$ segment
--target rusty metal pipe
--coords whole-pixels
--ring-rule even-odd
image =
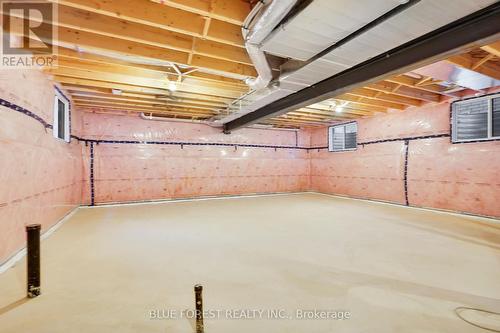
[[[203,288],[202,285],[198,284],[194,286],[195,296],[196,318],[196,333],[204,333],[203,313],[203,309],[202,292]]]
[[[26,226],[27,240],[27,298],[35,298],[41,294],[40,259],[40,238],[41,224],[32,224]]]

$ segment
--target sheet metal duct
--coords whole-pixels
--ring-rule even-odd
[[[497,86],[500,86],[500,81],[480,73],[460,67],[444,61],[441,61],[413,71],[411,72],[425,76],[430,76],[436,79],[441,80],[474,90],[481,90]]]
[[[403,3],[399,0],[377,0],[363,1],[341,0],[315,0],[291,20],[285,23],[273,31],[262,44],[262,50],[274,55],[303,61],[307,61],[322,51],[359,29]]]
[[[290,68],[280,76],[280,81],[298,84],[305,88],[383,53],[470,14],[496,2],[495,0],[480,0],[472,2],[468,0],[442,0],[438,1],[422,0],[403,12],[390,18],[339,47],[307,64],[294,69],[296,65],[292,62],[284,66]],[[336,22],[341,18],[334,15],[330,22]],[[330,1],[334,3],[340,0]],[[328,9],[325,5],[324,10]],[[317,11],[321,10],[318,6]]]
[[[281,0],[277,1],[268,0],[259,3],[252,11],[245,21],[242,29],[242,33],[245,40],[245,46],[259,76],[255,79],[250,79],[246,82],[252,90],[257,90],[265,88],[273,78],[272,70],[263,51],[260,46],[263,41],[280,22],[293,7],[298,0]]]
[[[424,66],[471,46],[488,44],[498,39],[500,28],[497,23],[500,18],[500,1],[454,21],[440,29],[436,29],[410,42],[396,47],[373,58],[305,88],[298,92],[269,104],[230,122],[224,124],[224,132],[228,133],[232,130],[258,122],[269,117],[275,117],[294,110],[328,99],[332,98],[356,88],[381,80],[389,76],[411,71],[416,68]]]
[[[300,73],[293,79],[289,79],[290,72],[296,71],[298,66],[304,66],[303,62],[295,66],[294,59],[302,59],[296,52],[275,53],[280,56],[293,59],[282,70],[280,77],[271,86],[272,73],[265,56],[264,50],[281,38],[285,38],[286,34],[293,34],[297,25],[301,25],[304,16],[317,16],[322,13],[324,20],[330,18],[324,14],[332,11],[331,5],[336,1],[326,0],[316,0],[309,4],[304,11],[300,12],[279,27],[273,30],[278,23],[273,20],[279,17],[283,18],[297,1],[274,1],[281,6],[273,8],[272,3],[254,26],[255,31],[250,32],[248,26],[252,20],[256,19],[256,14],[253,10],[246,20],[243,29],[243,33],[247,40],[246,48],[259,74],[258,78],[248,82],[252,91],[231,104],[228,109],[229,116],[215,120],[219,123],[226,123],[272,102],[296,92],[315,82],[304,83],[300,79]],[[367,15],[362,19],[355,20],[356,24],[350,24],[346,27],[342,28],[343,34],[337,34],[337,38],[345,37],[386,12],[400,5],[402,1],[392,0],[376,0],[375,4],[378,9],[365,11]],[[320,72],[329,76],[332,70],[339,72],[349,67],[345,65],[319,61],[316,65]],[[344,0],[340,0],[335,6],[343,6],[343,11],[337,14],[341,16],[346,12],[355,12],[361,8],[360,3]],[[297,43],[296,47],[309,47],[307,40],[315,40],[314,31],[311,31],[309,35],[299,34],[301,40],[289,41]],[[314,46],[310,54],[312,56],[316,54],[336,41],[330,36],[323,42]],[[323,30],[322,21],[312,17],[311,21],[316,23],[315,27],[309,25],[311,29]],[[273,15],[269,12],[278,9],[283,11]],[[320,81],[324,77],[320,75],[316,81]],[[332,28],[326,31],[331,32]],[[262,5],[257,10],[262,9]]]
[[[250,94],[241,99],[238,105],[232,105],[230,109],[231,114],[220,121],[225,124],[260,108],[263,103],[268,104],[306,88],[351,68],[359,64],[424,35],[497,2],[493,0],[447,0],[433,1],[429,0],[413,1],[411,7],[398,0],[361,0],[357,1],[339,0],[314,0],[303,10],[274,30],[261,46],[261,50],[272,54],[292,58],[282,66],[280,76],[274,83],[274,89],[268,94],[261,96]],[[387,12],[396,11],[399,6],[405,6],[405,10],[379,21],[381,15],[386,16]],[[377,21],[377,23],[359,34],[356,33],[364,23]],[[351,22],[346,22],[346,17],[357,17]],[[349,40],[337,47],[339,40]],[[328,52],[324,53],[325,45]],[[355,33],[355,38],[349,38]]]

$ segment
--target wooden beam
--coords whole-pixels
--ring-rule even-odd
[[[128,21],[201,38],[203,35],[204,19],[200,15],[149,1],[133,0],[48,0],[62,5],[116,18],[122,19]],[[217,21],[212,23],[217,26],[216,31],[210,31],[206,37],[207,39],[235,46],[243,47],[243,41],[240,26],[221,21]]]
[[[184,52],[166,49],[134,42],[126,41],[72,29],[60,28],[58,32],[58,38],[55,44],[59,46],[70,48],[75,47],[82,48],[92,53],[103,54],[113,54],[133,62],[145,62],[153,60],[157,63],[163,62],[166,65],[170,63],[175,63],[183,65],[187,65],[188,61],[188,54]],[[208,57],[199,55],[195,55],[192,62],[189,66],[206,69],[220,73],[223,75],[241,78],[256,76],[253,66]]]
[[[65,86],[75,86],[80,87],[80,86],[92,88],[105,89],[117,89],[126,92],[156,95],[172,95],[175,97],[186,97],[204,100],[216,101],[224,103],[229,103],[235,98],[200,94],[199,92],[194,93],[192,92],[184,92],[176,91],[172,93],[167,89],[163,89],[137,86],[128,84],[108,82],[91,79],[86,79],[62,76],[56,76],[53,78]]]
[[[108,108],[118,110],[125,110],[139,112],[168,112],[173,114],[184,115],[195,115],[212,116],[217,114],[214,112],[199,110],[193,110],[184,108],[166,107],[161,106],[151,107],[130,103],[118,103],[96,102],[98,103],[82,101],[78,101],[73,103],[77,107],[85,107]]]
[[[163,81],[167,81],[168,77],[168,73],[164,71],[152,70],[133,66],[96,63],[72,59],[71,60],[61,59],[58,63],[58,68],[69,68],[106,73],[120,74],[142,78],[146,78]],[[241,94],[247,91],[247,88],[241,84],[235,85],[231,83],[221,82],[216,82],[194,77],[185,77],[178,85],[182,85],[195,88],[209,88],[225,90]]]
[[[366,113],[383,112],[387,112],[387,107],[377,106],[378,105],[367,106],[363,104],[352,101],[347,101],[339,99],[332,99],[310,105],[309,107],[325,110],[332,111],[332,103],[337,104],[334,106],[341,106],[342,104],[346,104],[342,107],[345,109],[349,109],[358,110]]]
[[[307,121],[303,120],[299,121],[291,119],[277,118],[271,118],[264,120],[261,122],[259,122],[259,124],[263,124],[276,125],[278,124],[282,126],[292,126],[295,128],[299,128],[303,126],[319,126],[324,127],[325,125],[330,123],[331,122],[323,121]]]
[[[329,124],[336,120],[349,120],[352,118],[342,117],[327,119],[322,119],[310,118],[299,116],[287,116],[283,115],[279,117],[270,118],[270,120],[273,120],[278,122],[287,123],[293,123],[299,125],[305,125],[309,123],[315,123],[322,124],[324,125]]]
[[[213,117],[213,115],[197,114],[193,114],[188,112],[181,114],[177,112],[179,111],[161,110],[150,111],[148,110],[141,110],[133,108],[121,107],[123,108],[118,108],[106,106],[92,106],[81,104],[83,105],[74,105],[81,111],[91,113],[106,114],[110,114],[121,115],[135,113],[143,113],[147,115],[151,114],[168,116],[168,118],[177,119],[184,119],[188,120],[199,119],[209,119]]]
[[[188,111],[180,112],[179,110],[159,109],[149,110],[151,109],[142,109],[134,107],[123,106],[107,105],[93,105],[79,104],[75,104],[75,108],[83,111],[88,110],[111,110],[128,113],[144,113],[148,115],[151,114],[163,114],[171,116],[175,118],[177,117],[186,118],[192,118],[192,117],[208,119],[213,117],[213,114],[193,113]]]
[[[368,116],[374,114],[372,113],[358,110],[354,109],[345,109],[341,112],[331,111],[327,111],[315,109],[308,107],[304,108],[302,108],[298,110],[298,111],[313,115],[320,115],[327,118],[331,118],[332,117],[346,115],[351,116]]]
[[[95,72],[85,69],[59,67],[46,70],[47,73],[58,76],[63,76],[82,79],[93,80],[138,86],[148,88],[152,88],[168,90],[169,84],[166,78],[162,79],[157,79],[146,77],[142,77],[124,74],[104,72]],[[237,91],[233,91],[212,87],[190,85],[182,83],[176,89],[182,92],[191,92],[208,95],[232,98],[237,98],[242,94]]]
[[[132,98],[124,96],[110,95],[92,95],[77,93],[71,94],[73,101],[84,101],[92,103],[93,102],[112,102],[127,103],[131,103],[139,105],[150,106],[179,107],[199,110],[203,110],[218,111],[218,108],[190,103],[171,101],[148,99],[142,99]]]
[[[495,56],[494,54],[489,54],[487,55],[478,61],[474,63],[473,67],[472,65],[472,70],[475,70],[481,66],[488,61],[496,57]]]
[[[365,86],[365,88],[385,93],[389,93],[400,96],[413,98],[430,102],[440,102],[442,97],[438,94],[418,89],[408,87],[401,84],[394,83],[386,81],[382,81],[375,83]]]
[[[314,114],[305,112],[301,112],[297,111],[296,112],[292,111],[292,112],[287,113],[285,119],[309,120],[324,121],[326,121],[330,118],[327,116]]]
[[[453,56],[445,60],[459,66],[467,69],[472,70],[473,66],[474,66],[475,60],[470,54],[460,54],[462,55]],[[500,66],[496,65],[492,65],[491,63],[484,63],[483,65],[473,71],[480,73],[498,80],[500,79]]]
[[[77,52],[70,49],[59,47],[57,55],[59,59],[68,60],[74,60],[113,66],[124,66],[129,68],[149,70],[174,76],[178,76],[177,72],[169,65],[161,66],[140,64],[123,61],[122,59],[93,54],[84,52]],[[235,79],[219,75],[197,71],[192,71],[191,73],[183,74],[183,77],[189,77],[198,78],[204,81],[226,84],[236,87],[240,87],[243,89],[248,89],[246,84],[244,84],[242,80]],[[191,69],[183,69],[183,72]]]
[[[287,116],[283,115],[283,116],[279,118],[274,119],[280,121],[293,122],[297,124],[303,124],[311,122],[320,123],[326,124],[331,122],[331,120],[327,119],[321,119],[305,117],[296,116],[287,114]]]
[[[174,63],[208,70],[212,73],[218,73],[225,76],[241,79],[256,76],[256,71],[252,65],[210,57],[204,55],[196,54],[190,64],[188,64],[189,57],[189,52],[174,50],[116,38],[70,28],[58,26],[58,38],[54,39],[46,39],[51,34],[45,34],[40,38],[47,43],[52,43],[56,46],[71,49],[84,50],[89,53],[110,55],[133,62],[145,63],[152,62],[167,65]],[[212,43],[205,45],[205,48],[214,49],[221,47]],[[49,25],[38,28],[41,29],[50,29]],[[205,51],[201,51],[200,54],[205,54]]]
[[[373,115],[373,112],[369,111],[359,110],[352,107],[348,108],[349,107],[343,107],[341,112],[338,112],[334,110],[326,109],[318,109],[314,107],[309,106],[304,108],[298,109],[301,110],[308,111],[314,113],[328,115],[328,116],[337,115],[347,114],[351,115],[360,116]]]
[[[210,26],[211,20],[211,18],[209,17],[204,17],[205,21],[205,23],[203,29],[202,35],[202,39],[206,39],[208,35],[208,31]]]
[[[421,80],[411,77],[407,75],[400,75],[396,76],[386,79],[385,81],[404,85],[413,88],[439,94],[455,97],[460,97],[460,95],[456,93],[447,93],[445,89],[447,89],[435,84],[422,84],[417,87],[417,83]]]
[[[161,3],[166,5],[172,7],[187,11],[236,25],[241,26],[246,17],[250,11],[250,5],[248,2],[241,0],[219,0],[215,1],[197,0],[151,0],[157,3]]]
[[[320,117],[323,119],[331,119],[332,117],[349,118],[357,118],[361,116],[364,116],[365,114],[362,115],[353,113],[345,112],[327,112],[329,113],[322,112],[318,110],[314,110],[307,108],[300,108],[300,109],[293,111],[290,112],[282,116],[290,115],[292,113],[305,115],[313,117]]]
[[[195,37],[137,23],[126,21],[122,19],[107,16],[83,10],[65,6],[59,6],[59,18],[53,23],[59,26],[75,30],[87,32],[134,42],[188,53],[192,52],[196,54],[223,60],[231,61],[248,65],[253,65],[244,48],[207,40],[200,40],[196,42],[196,47],[192,49],[193,40]],[[206,19],[206,23],[202,35],[203,39],[207,38],[207,35],[210,21]]]
[[[495,43],[487,45],[481,47],[481,49],[499,58],[500,58],[500,41],[495,42]]]
[[[409,106],[420,106],[423,104],[421,100],[416,99],[383,92],[373,90],[365,88],[360,88],[349,91],[346,95],[350,96],[353,95],[361,97],[365,97],[370,99],[383,101],[392,102]]]
[[[172,97],[174,101],[186,102],[196,104],[210,106],[216,108],[225,108],[232,99],[225,99],[218,97],[186,93],[178,92],[173,93],[168,91],[160,91],[155,93],[151,92],[147,93],[141,92],[129,92],[121,90],[121,96],[134,98],[151,99],[155,100],[159,98],[164,98],[168,100]],[[112,94],[112,89],[102,87],[68,84],[66,83],[61,85],[71,94],[76,93],[85,94],[97,94],[108,95]],[[91,84],[98,84],[100,81],[92,81]],[[109,84],[104,82],[103,82],[105,84]]]
[[[120,100],[126,100],[141,101],[152,104],[164,103],[168,105],[170,101],[174,105],[181,103],[189,107],[198,106],[211,109],[224,109],[228,105],[224,103],[218,103],[209,101],[186,98],[176,98],[166,95],[163,98],[162,95],[149,95],[129,93],[123,92],[118,95],[114,94],[109,90],[100,91],[95,89],[86,89],[81,87],[67,86],[63,86],[68,90],[72,97],[96,97]]]
[[[366,96],[352,95],[348,94],[344,94],[335,97],[336,100],[344,101],[355,102],[360,105],[364,105],[368,108],[373,106],[399,110],[403,110],[407,108],[407,105],[392,102],[364,97]]]
[[[82,105],[77,108],[83,112],[97,114],[116,115],[120,116],[129,115],[133,113],[140,113],[143,111],[124,109],[117,109],[106,107],[91,107]],[[212,116],[189,114],[180,115],[180,114],[170,111],[158,111],[156,112],[143,112],[148,116],[151,114],[158,116],[161,116],[167,119],[171,118],[172,119],[197,120],[201,120],[210,119]]]

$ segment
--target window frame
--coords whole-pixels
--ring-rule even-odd
[[[328,137],[328,151],[331,152],[343,152],[356,151],[358,146],[358,125],[357,121],[350,121],[350,122],[332,125],[328,127],[328,133],[327,131]],[[356,147],[354,148],[345,148],[345,135],[344,138],[344,148],[339,150],[334,150],[333,147],[333,140],[332,142],[333,136],[333,129],[339,127],[344,127],[351,124],[355,124],[356,128]],[[344,131],[344,136],[345,134],[345,129]]]
[[[484,141],[492,141],[499,140],[500,136],[493,136],[493,99],[500,98],[500,93],[494,93],[477,97],[473,97],[455,101],[451,103],[450,108],[451,118],[450,122],[451,126],[451,139],[452,143],[462,143]],[[487,138],[461,139],[457,139],[457,118],[455,113],[453,109],[454,104],[471,100],[481,100],[483,99],[488,99],[487,122]]]
[[[58,140],[63,141],[70,144],[71,138],[71,128],[70,124],[71,120],[70,115],[70,101],[57,89],[55,89],[54,105],[53,114],[53,136]],[[62,102],[64,105],[64,138],[59,138],[59,102]]]

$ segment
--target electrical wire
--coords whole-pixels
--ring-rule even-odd
[[[458,307],[454,309],[454,311],[457,316],[457,317],[471,325],[472,325],[479,328],[493,332],[500,332],[500,330],[495,329],[482,326],[478,324],[472,322],[462,317],[459,311],[462,310],[470,310],[484,313],[497,315],[500,316],[500,313],[481,309],[468,307]]]

